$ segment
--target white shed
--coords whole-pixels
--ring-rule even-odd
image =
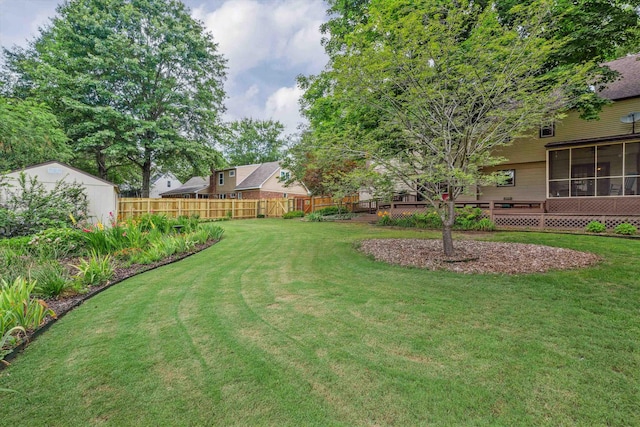
[[[93,223],[101,222],[108,223],[109,219],[109,214],[112,213],[117,219],[118,199],[119,190],[117,186],[112,183],[65,164],[54,161],[48,162],[31,166],[6,174],[10,185],[17,180],[22,171],[29,177],[37,177],[38,182],[42,183],[49,192],[55,187],[56,182],[63,180],[70,183],[75,182],[81,184],[85,188],[88,199],[88,211],[89,221]]]

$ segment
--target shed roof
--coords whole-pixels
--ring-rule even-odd
[[[62,162],[56,161],[50,161],[28,166],[26,167],[17,169],[9,172],[11,174],[36,168],[44,166],[53,165],[58,165],[72,170],[109,185],[114,186],[118,192],[118,186],[111,182],[101,178],[79,169]]]
[[[183,194],[193,194],[198,193],[203,190],[209,188],[209,182],[207,178],[201,177],[192,177],[186,182],[177,188],[160,194],[162,196],[166,195]]]
[[[244,190],[261,188],[264,183],[280,169],[280,165],[279,162],[269,162],[267,163],[263,163],[240,183],[236,186],[235,190]]]
[[[612,100],[617,100],[640,96],[640,55],[631,55],[602,64],[621,74],[618,79],[608,84],[603,90],[599,92],[600,96]]]

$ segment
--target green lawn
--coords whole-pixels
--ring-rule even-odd
[[[20,392],[0,395],[0,425],[109,425],[120,426],[239,425],[303,426],[312,425],[507,425],[640,425],[640,242],[601,237],[524,233],[499,233],[489,236],[497,240],[539,243],[598,252],[605,262],[592,269],[522,276],[462,275],[397,267],[375,262],[354,250],[354,242],[369,237],[438,237],[435,233],[383,229],[356,224],[307,223],[296,220],[254,220],[223,223],[226,233],[221,242],[194,256],[125,281],[95,297],[59,321],[0,374],[0,387]]]

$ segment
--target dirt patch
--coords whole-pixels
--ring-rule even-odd
[[[373,239],[360,242],[360,250],[380,261],[405,266],[409,266],[434,270],[445,270],[462,273],[524,274],[545,272],[551,270],[562,270],[588,267],[600,261],[599,257],[593,254],[561,248],[530,244],[461,240],[454,241],[455,253],[453,257],[446,257],[443,252],[441,240],[409,239]]]

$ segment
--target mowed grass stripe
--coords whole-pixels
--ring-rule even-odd
[[[0,424],[17,425],[27,418],[37,425],[468,425],[626,425],[640,423],[637,407],[640,364],[638,353],[640,270],[637,261],[640,242],[593,237],[522,233],[490,234],[491,239],[548,244],[598,252],[606,259],[592,269],[521,276],[463,275],[391,266],[375,262],[353,249],[358,240],[371,237],[437,237],[437,233],[382,229],[358,224],[303,223],[299,221],[259,220],[224,223],[225,237],[220,243],[183,261],[132,278],[94,298],[56,324],[0,375],[0,386],[19,390],[22,394],[2,395]]]

